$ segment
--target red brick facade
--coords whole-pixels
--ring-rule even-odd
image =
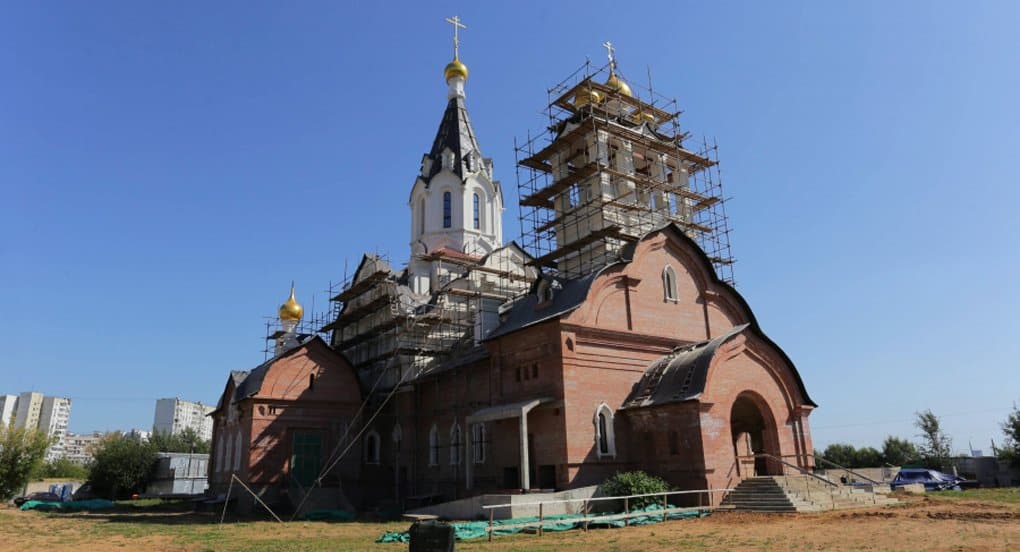
[[[488,491],[524,488],[568,488],[599,483],[619,470],[641,469],[662,476],[676,486],[693,489],[731,487],[751,466],[737,467],[737,448],[769,453],[799,466],[810,467],[812,446],[807,417],[814,407],[791,361],[760,329],[744,299],[717,278],[707,257],[678,228],[670,226],[647,236],[633,248],[631,260],[610,266],[597,275],[576,307],[485,342],[487,356],[425,376],[398,390],[364,433],[378,436],[379,456],[366,452],[366,437],[347,458],[339,476],[349,497],[358,497],[362,506],[392,501],[404,504],[418,500],[452,499]],[[215,413],[212,487],[223,489],[220,436],[240,432],[246,453],[240,475],[257,486],[279,485],[289,469],[289,434],[296,428],[316,428],[327,435],[324,459],[361,401],[352,369],[319,340],[271,364],[257,393],[238,403],[238,419],[233,422],[223,407]],[[697,396],[650,406],[624,406],[652,364],[678,347],[710,341],[715,344]],[[666,293],[665,267],[672,267],[676,293]],[[607,419],[606,437],[600,441],[599,409]],[[321,374],[314,391],[306,388],[310,372]],[[387,395],[382,392],[367,408],[372,413]],[[222,405],[235,394],[229,382]],[[484,430],[472,428],[471,419],[481,419]],[[759,464],[757,470],[776,470],[776,465]],[[524,454],[528,456],[526,479],[521,467]]]

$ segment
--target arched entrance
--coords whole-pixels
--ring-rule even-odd
[[[756,456],[756,454],[765,453],[780,458],[780,452],[776,425],[772,413],[764,399],[752,392],[744,392],[734,401],[730,415],[731,435],[739,473],[741,477],[745,477],[782,474],[782,465],[771,458]]]

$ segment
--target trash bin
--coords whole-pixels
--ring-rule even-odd
[[[455,531],[453,526],[443,522],[430,520],[415,522],[409,530],[409,552],[453,552],[455,544]]]

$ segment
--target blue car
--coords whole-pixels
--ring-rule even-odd
[[[976,486],[975,482],[971,481],[935,470],[922,468],[903,468],[897,475],[891,483],[892,490],[896,490],[906,485],[919,483],[924,485],[926,491],[953,490],[960,490],[963,488]]]

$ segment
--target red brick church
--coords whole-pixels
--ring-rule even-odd
[[[448,102],[431,149],[423,157],[408,198],[411,232],[409,263],[399,270],[378,256],[366,255],[351,280],[333,298],[335,310],[327,326],[301,332],[302,311],[293,294],[282,307],[274,357],[250,372],[231,372],[214,416],[211,488],[224,493],[233,474],[268,501],[302,503],[310,489],[358,508],[387,503],[407,505],[417,499],[448,500],[481,493],[571,488],[599,483],[618,471],[642,469],[686,489],[724,488],[753,473],[778,471],[778,462],[750,456],[760,452],[804,468],[813,464],[809,416],[814,406],[791,359],[763,331],[746,301],[733,287],[722,199],[711,151],[687,148],[688,135],[653,92],[634,94],[612,52],[604,68],[586,67],[553,89],[548,132],[519,146],[518,193],[524,229],[520,242],[502,242],[503,190],[490,159],[483,156],[465,106],[468,69],[457,57],[445,68]]]

